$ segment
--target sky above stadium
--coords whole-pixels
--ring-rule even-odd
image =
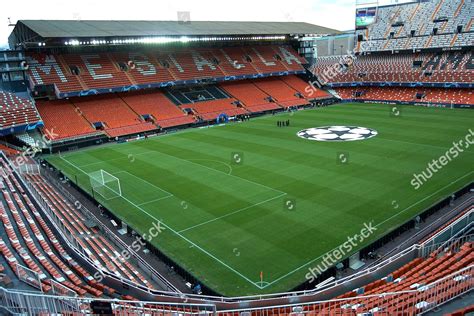
[[[119,0],[83,0],[79,1],[49,0],[34,0],[12,1],[2,1],[0,12],[0,47],[6,47],[8,43],[8,37],[13,28],[8,26],[8,17],[14,23],[20,19],[41,19],[122,20],[177,20],[177,11],[189,11],[191,20],[218,21],[274,21],[305,22],[341,30],[349,30],[354,28],[355,18],[355,0],[305,0],[296,2],[280,0],[239,0],[235,1],[209,0],[137,0],[129,1]]]

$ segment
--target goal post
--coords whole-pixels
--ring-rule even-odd
[[[89,174],[90,181],[93,192],[100,194],[104,199],[108,200],[122,195],[120,179],[114,176],[106,171],[102,169],[97,171],[96,171]]]

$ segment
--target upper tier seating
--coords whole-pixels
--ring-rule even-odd
[[[162,91],[158,90],[148,91],[122,93],[120,96],[124,102],[128,104],[135,112],[142,116],[147,114],[152,116],[157,124],[164,128],[172,126],[176,126],[190,124],[195,122],[195,119],[182,111],[179,107],[174,104],[166,97]]]
[[[294,71],[304,71],[303,65],[307,62],[302,58],[289,46],[254,46],[256,47],[209,49],[202,48],[168,51],[149,51],[141,53],[132,52],[124,53],[101,53],[79,54],[49,55],[29,54],[27,58],[29,65],[29,72],[33,85],[40,85],[55,84],[57,89],[63,93],[85,90],[117,88],[138,84],[155,84],[173,81],[208,78],[213,77],[235,76],[244,74],[251,75],[293,70]]]
[[[336,88],[335,90],[341,98],[348,100],[370,100],[393,101],[401,101],[427,103],[438,103],[447,105],[454,104],[474,104],[474,94],[471,89],[455,89],[433,88],[425,88],[381,87],[344,87],[342,88]],[[362,95],[358,97],[354,96],[356,92],[362,93]],[[415,96],[418,94],[424,96],[420,99]]]
[[[33,85],[44,85],[55,84],[57,89],[62,92],[68,92],[84,90],[84,86],[79,81],[77,76],[73,75],[64,62],[64,60],[59,56],[31,53],[27,57],[29,68],[29,78]]]
[[[18,126],[26,124],[38,123],[41,119],[35,107],[30,100],[20,98],[11,93],[3,91],[0,91],[0,129],[12,128]]]
[[[366,40],[361,45],[361,51],[369,51],[398,50],[418,48],[434,48],[472,45],[472,41],[465,40],[464,35],[470,34],[474,29],[472,23],[473,7],[471,1],[461,0],[432,0],[428,1],[407,3],[399,5],[382,6],[377,9],[377,17],[375,22],[366,29],[359,30],[355,32]],[[458,26],[462,26],[460,39],[458,42]]]
[[[119,67],[117,63],[113,62],[107,53],[92,53],[88,54],[83,54],[79,55],[73,54],[66,54],[59,56],[68,67],[75,66],[79,72],[79,76],[77,76],[82,83],[91,89],[110,88],[124,86],[128,86],[132,84],[126,75]]]
[[[446,82],[469,83],[474,82],[474,52],[451,52],[447,53],[396,54],[392,55],[360,55],[349,68],[334,71],[335,65],[339,65],[340,57],[334,56],[318,58],[313,72],[320,78],[328,83],[374,82],[435,82],[442,83]],[[422,66],[415,66],[413,62],[420,62]]]

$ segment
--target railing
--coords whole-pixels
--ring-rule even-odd
[[[471,230],[474,226],[474,208],[471,203],[470,210],[444,228],[422,243],[423,251],[422,255],[425,256],[433,250],[438,248],[443,247],[453,239]]]
[[[144,267],[149,271],[151,275],[162,283],[166,289],[167,295],[168,292],[181,293],[181,291],[172,284],[149,264],[144,260],[128,245],[119,238],[88,209],[83,205],[81,203],[81,207],[77,209],[86,217],[91,220],[99,226],[101,230],[109,239],[115,243],[120,247],[127,250],[130,254],[140,265]],[[49,181],[54,187],[56,189],[60,191],[60,193],[73,203],[78,200],[76,198],[54,179],[47,174],[41,175]],[[64,232],[64,228],[62,231]]]
[[[471,290],[474,285],[474,264],[461,270],[451,274],[435,282],[422,286],[417,289],[413,290],[379,294],[373,295],[313,302],[302,304],[294,304],[278,306],[274,306],[266,308],[241,309],[218,311],[226,316],[237,315],[266,315],[270,312],[274,315],[293,314],[302,314],[306,313],[315,314],[320,313],[337,315],[350,314],[361,314],[379,312],[390,315],[411,315],[424,313]]]
[[[114,315],[126,315],[135,314],[139,315],[157,313],[161,314],[170,313],[178,313],[182,315],[224,315],[228,316],[255,315],[284,315],[291,314],[295,315],[324,313],[325,314],[361,314],[379,312],[386,314],[409,315],[426,313],[442,304],[468,292],[474,287],[474,265],[471,265],[429,284],[421,285],[417,288],[412,290],[383,293],[373,295],[327,300],[313,301],[308,303],[275,305],[270,307],[244,308],[217,311],[216,304],[192,304],[184,303],[121,301],[117,300],[82,298],[75,298],[60,296],[53,296],[5,289],[0,287],[0,306],[12,313],[36,314],[44,312],[51,314],[80,313],[84,315],[90,315],[93,311],[92,306],[98,303],[111,309]]]
[[[416,244],[367,269],[361,271],[347,277],[337,280],[331,280],[311,290],[281,293],[247,296],[235,297],[228,298],[222,297],[198,295],[179,295],[183,300],[184,298],[190,302],[214,302],[218,307],[228,306],[229,308],[247,303],[249,305],[274,306],[276,301],[286,306],[292,302],[301,302],[316,301],[318,295],[323,294],[338,287],[344,287],[345,284],[350,284],[353,288],[367,277],[372,277],[377,274],[385,271],[395,265],[400,266],[430,250],[434,251],[448,245],[444,244],[434,244],[429,246]],[[47,215],[60,232],[64,232],[65,239],[70,242],[70,246],[80,255],[93,264],[88,257],[79,250],[74,237],[68,233],[64,226],[60,231],[61,222],[49,208],[47,204],[35,190],[31,190],[31,184],[25,182],[22,177],[18,177],[30,189],[34,197],[39,201],[43,201],[42,205],[48,210]],[[176,292],[148,290],[148,292],[162,300],[176,299],[178,295]],[[473,236],[470,235],[459,238],[451,239],[449,246],[455,245],[456,247],[465,242],[473,240]],[[88,210],[86,216],[94,219],[99,225],[103,225],[103,230],[113,238],[118,238]],[[56,182],[55,186],[69,198],[74,199],[72,195],[63,188]],[[443,231],[453,225],[457,225],[464,215],[446,227]],[[142,290],[143,286],[135,286],[134,283],[127,282],[129,285]],[[128,246],[120,240],[118,243],[123,247],[128,248]],[[426,243],[436,237],[438,235],[433,235]],[[112,274],[110,277],[115,278]]]
[[[0,314],[3,309],[12,314],[33,315],[41,315],[42,312],[46,315],[61,315],[75,313],[79,315],[90,315],[95,314],[92,306],[101,304],[101,308],[110,307],[114,315],[145,315],[153,313],[159,313],[159,315],[164,315],[179,312],[180,315],[216,315],[216,306],[212,304],[197,304],[179,303],[135,301],[87,298],[60,296],[48,295],[32,292],[5,289],[0,286]]]
[[[19,180],[30,194],[32,198],[37,204],[45,215],[64,239],[68,247],[76,253],[82,259],[97,270],[103,276],[115,280],[120,284],[125,284],[140,291],[146,292],[154,295],[158,295],[179,296],[180,291],[173,286],[173,285],[157,272],[154,270],[149,270],[155,272],[152,274],[166,285],[168,285],[168,290],[166,291],[153,290],[137,284],[130,280],[119,277],[102,267],[96,265],[82,248],[74,235],[66,228],[61,220],[49,206],[49,202],[38,192],[34,186],[17,173],[15,168],[9,160],[4,155],[0,153],[0,156],[9,164],[10,172],[17,175]],[[129,248],[123,241],[120,245],[126,249]],[[141,262],[145,265],[148,264],[140,258]],[[136,253],[133,254],[138,257]]]

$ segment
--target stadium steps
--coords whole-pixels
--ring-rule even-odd
[[[457,38],[458,38],[458,34],[457,33],[455,34],[454,35],[450,43],[450,47],[453,47],[456,42]]]
[[[392,39],[389,38],[386,42],[383,47],[383,50],[387,50],[385,49],[389,46],[389,42],[390,43]]]
[[[70,71],[70,69],[68,64],[65,60],[63,55],[56,55],[57,59],[64,70],[71,76],[75,77],[83,90],[85,91],[89,90],[89,88],[80,76],[71,74]],[[62,92],[64,91],[59,90]]]
[[[460,13],[464,4],[465,0],[461,0],[454,14],[454,17],[457,17]]]
[[[138,84],[134,77],[127,71],[124,72],[125,75],[128,79],[133,85],[137,85]]]
[[[470,30],[471,27],[474,23],[474,16],[473,19],[472,17],[466,27],[466,30]]]
[[[137,83],[133,76],[127,71],[123,71],[122,68],[121,70],[118,64],[114,58],[111,53],[107,53],[106,56],[109,60],[115,69],[117,73],[123,73],[128,80],[129,80],[132,85],[137,85]]]
[[[390,34],[392,26],[391,28],[391,26],[396,18],[398,18],[399,14],[402,9],[399,7],[395,13],[390,19],[389,24],[387,30],[384,34],[383,38],[385,39],[388,38],[389,33]]]
[[[435,20],[436,18],[437,13],[439,12],[443,4],[444,0],[440,0],[433,13],[431,17],[431,21]]]
[[[269,96],[265,93],[256,87],[252,82],[248,81],[240,81],[238,82],[230,82],[222,85],[222,87],[230,97],[237,99],[244,107],[248,111],[252,113],[257,113],[281,108],[278,104],[270,102],[266,100]]]
[[[435,36],[431,35],[430,35],[428,40],[425,45],[424,48],[429,48],[431,44],[432,40],[433,42],[433,37]]]
[[[50,208],[71,233],[82,238],[78,241],[93,261],[112,272],[127,279],[150,288],[154,288],[150,281],[149,281],[121,255],[121,249],[116,248],[94,228],[89,228],[84,224],[86,220],[67,200],[39,175],[29,175],[27,179],[42,195],[45,199],[51,203]],[[113,261],[110,259],[116,257]]]
[[[470,265],[474,260],[473,243],[466,243],[458,248],[452,248],[443,253],[433,252],[426,258],[416,258],[390,274],[386,277],[370,283],[363,287],[363,290],[357,289],[346,293],[337,297],[337,299],[352,298],[349,302],[342,300],[329,303],[320,304],[319,307],[323,309],[323,313],[336,310],[347,311],[351,310],[355,313],[360,314],[374,309],[383,312],[387,312],[391,315],[405,311],[409,308],[416,308],[417,302],[412,300],[414,294],[410,293],[403,294],[396,297],[383,296],[384,293],[392,293],[402,291],[414,290],[425,291],[424,285],[434,282]],[[445,289],[449,291],[449,295],[453,295],[452,289],[448,283]],[[357,299],[358,296],[368,296],[375,295],[370,299]],[[444,301],[445,297],[440,297],[440,301]]]
[[[21,257],[31,266],[34,262],[34,258],[41,264],[43,272],[48,276],[54,278],[57,282],[82,296],[89,294],[97,297],[102,296],[105,286],[99,286],[90,274],[82,268],[66,253],[40,215],[24,190],[14,176],[11,174],[3,179],[7,185],[3,185],[3,195],[7,202],[9,212],[6,209],[0,210],[2,221],[8,229],[8,238],[12,246],[16,249],[21,247]],[[6,256],[14,273],[17,273],[15,263],[21,261],[15,260],[11,260],[7,257],[12,256],[11,252]],[[48,279],[43,277],[42,282],[48,292],[52,283]],[[0,249],[7,246],[3,240],[3,245],[0,245]],[[2,158],[2,166],[8,168]],[[4,251],[0,251],[5,257],[6,253]],[[27,248],[30,251],[29,254],[25,252]],[[22,236],[22,239],[15,237],[16,236]],[[15,221],[10,221],[12,216]],[[115,291],[106,291],[112,293]]]
[[[49,285],[52,283],[46,278],[50,277],[65,286],[82,296],[88,292],[80,287],[82,281],[70,270],[65,266],[51,250],[46,242],[44,237],[37,227],[36,224],[29,214],[24,204],[21,200],[18,193],[13,190],[19,189],[10,182],[9,178],[4,178],[13,194],[10,194],[4,190],[3,193],[4,199],[7,203],[9,212],[3,209],[2,214],[2,221],[12,243],[16,245],[15,247],[25,263],[31,268],[40,274],[43,283]],[[27,221],[29,225],[24,224]],[[26,220],[23,216],[27,216]],[[41,248],[38,244],[41,243]]]

